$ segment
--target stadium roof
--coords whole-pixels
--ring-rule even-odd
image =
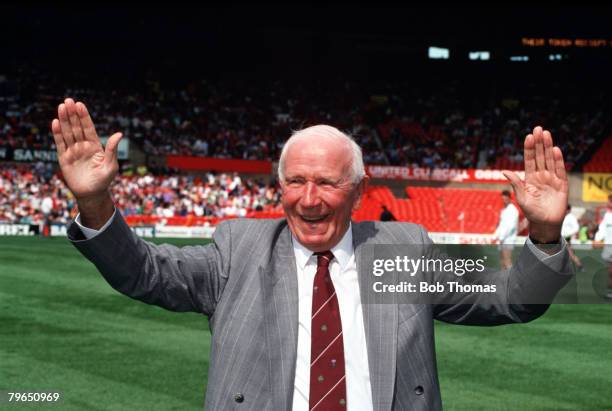
[[[224,33],[248,33],[277,30],[289,33],[331,34],[338,33],[419,37],[443,37],[449,40],[486,37],[497,40],[518,35],[565,36],[603,36],[612,34],[612,29],[609,23],[612,16],[612,5],[531,5],[527,4],[501,5],[466,4],[462,5],[435,5],[359,4],[335,3],[324,5],[294,4],[248,4],[190,5],[186,4],[156,5],[112,3],[93,5],[66,4],[52,5],[37,4],[0,6],[3,17],[2,31],[13,34],[11,39],[18,42],[33,37],[40,41],[53,41],[55,35],[70,33],[85,41],[97,37],[133,36],[144,31],[149,35],[177,37],[187,34],[204,33],[214,31]]]
[[[0,13],[3,17],[0,33],[5,40],[0,43],[0,52],[16,61],[37,59],[55,64],[72,64],[76,61],[117,61],[124,65],[137,64],[152,65],[163,59],[175,60],[183,69],[191,65],[195,71],[219,65],[253,67],[262,62],[271,62],[271,66],[311,64],[317,60],[349,67],[369,59],[382,62],[389,58],[417,63],[426,59],[427,46],[451,47],[466,59],[468,51],[485,49],[502,50],[508,55],[512,49],[520,49],[523,37],[590,38],[606,38],[610,45],[597,51],[612,57],[612,5],[488,5],[478,4],[460,5],[436,4],[418,5],[333,3],[325,5],[297,4],[249,4],[197,5],[174,3],[167,5],[124,4],[115,2],[94,5],[70,4],[1,5]]]

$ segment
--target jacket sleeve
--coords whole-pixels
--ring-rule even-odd
[[[215,231],[212,243],[204,246],[187,246],[181,248],[166,244],[156,245],[143,240],[136,235],[126,223],[120,213],[116,213],[111,224],[97,236],[88,240],[84,239],[77,225],[73,221],[68,230],[68,237],[79,251],[94,264],[109,284],[118,291],[128,296],[146,303],[157,305],[172,311],[192,311],[212,315],[220,298],[228,278],[231,258],[231,233],[230,222],[220,224]]]
[[[470,325],[496,325],[531,321],[544,313],[559,291],[572,277],[566,245],[563,239],[560,251],[550,257],[541,251],[534,252],[534,244],[523,246],[519,258],[510,270],[496,271],[487,271],[485,275],[479,275],[480,284],[496,285],[496,293],[472,293],[466,298],[446,291],[443,295],[436,297],[433,308],[434,318],[445,322]],[[429,281],[445,283],[458,280],[454,273],[436,272],[431,274]],[[422,236],[426,254],[431,253],[434,245],[423,228]]]

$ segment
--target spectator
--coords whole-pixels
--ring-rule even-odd
[[[605,214],[599,224],[597,232],[595,236],[595,241],[603,245],[603,250],[601,254],[602,258],[607,264],[607,270],[608,276],[607,287],[608,287],[606,296],[608,299],[612,299],[612,194],[608,195],[608,200]]]
[[[512,252],[515,244],[518,231],[518,220],[519,214],[517,208],[512,204],[511,193],[507,190],[502,191],[502,199],[504,206],[500,213],[499,223],[495,232],[495,238],[499,241],[500,247],[500,251],[501,265],[502,269],[510,269],[512,265]]]
[[[384,205],[382,205],[383,212],[382,210],[380,217],[380,221],[397,221],[397,220],[390,210]]]
[[[571,209],[571,205],[567,205],[566,215],[563,222],[562,227],[561,234],[565,239],[567,243],[568,251],[570,258],[574,263],[579,271],[583,271],[583,266],[580,258],[576,255],[571,246],[571,240],[576,237],[579,231],[580,227],[577,218],[572,214]]]

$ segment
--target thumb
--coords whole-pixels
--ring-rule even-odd
[[[117,154],[119,142],[122,137],[122,133],[119,132],[112,135],[108,140],[105,149],[105,158],[107,163],[117,162]]]
[[[524,183],[516,173],[508,170],[503,170],[502,173],[505,177],[509,181],[513,188],[517,201],[523,198],[523,193],[524,189],[523,187]]]

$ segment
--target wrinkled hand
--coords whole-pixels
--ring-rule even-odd
[[[105,149],[103,148],[85,104],[79,102],[75,103],[73,99],[67,98],[58,108],[58,119],[53,119],[51,126],[58,154],[58,160],[67,185],[77,199],[81,201],[97,197],[107,196],[109,186],[118,171],[117,152],[118,144],[121,138],[121,133],[115,133],[109,139]]]
[[[553,145],[551,133],[539,126],[534,128],[533,133],[526,136],[524,146],[525,177],[523,181],[516,173],[509,171],[503,171],[504,176],[512,183],[517,201],[530,225],[530,236],[534,239],[544,242],[555,241],[559,239],[561,226],[565,216],[568,199],[569,185],[561,150]]]

